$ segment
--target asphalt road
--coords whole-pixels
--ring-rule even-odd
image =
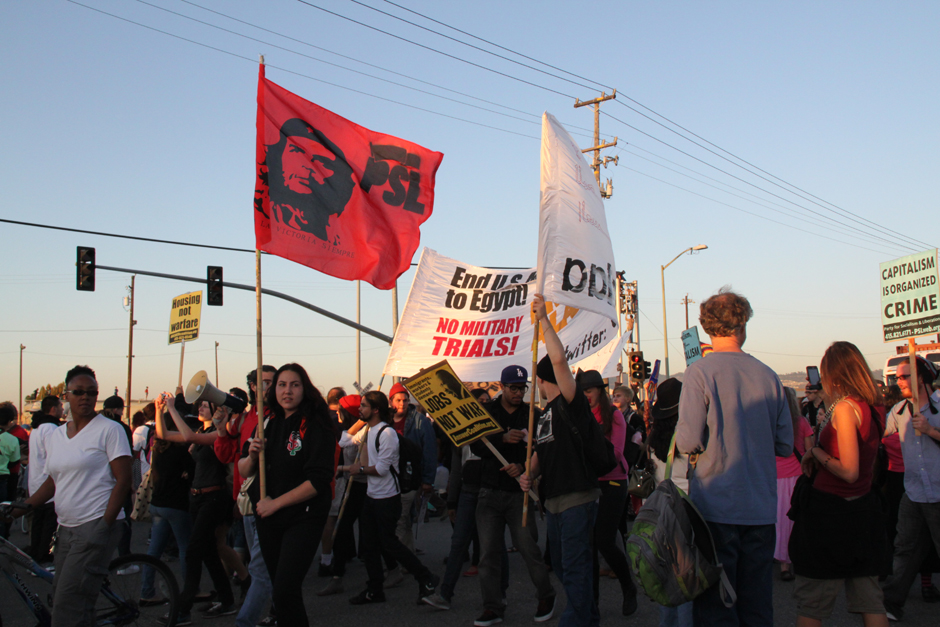
[[[417,605],[417,584],[410,576],[399,587],[387,591],[387,603],[368,606],[351,606],[347,600],[364,588],[366,573],[362,563],[354,560],[348,567],[343,594],[319,598],[315,593],[329,580],[316,577],[316,561],[304,584],[305,601],[311,624],[335,627],[361,627],[365,625],[389,627],[435,627],[439,625],[459,625],[471,627],[473,620],[483,612],[478,579],[474,577],[460,577],[450,612]],[[517,552],[509,555],[510,569],[510,585],[504,625],[531,625],[537,602],[522,559]],[[601,622],[605,625],[658,625],[658,606],[641,594],[638,611],[628,618],[620,614],[621,599],[619,585],[615,580],[605,578],[601,580],[600,601]],[[449,549],[450,523],[435,520],[419,525],[416,546],[425,552],[420,558],[437,574],[443,576],[443,561]],[[940,624],[940,604],[926,604],[921,599],[918,580],[908,602],[903,625],[934,627]],[[27,619],[25,609],[5,580],[0,580],[0,612],[4,627],[34,627],[34,621]],[[796,617],[791,585],[776,578],[774,584],[774,627],[794,626]],[[843,598],[837,604],[832,619],[824,624],[836,626],[855,626],[863,624],[858,616],[847,614]],[[149,523],[134,523],[132,550],[145,553]],[[234,617],[203,620],[194,612],[194,624],[209,627],[228,627],[234,624]],[[564,604],[562,584],[553,580],[559,595],[555,617],[545,625],[556,624]],[[17,524],[11,538],[19,546],[26,545],[26,538]],[[539,521],[540,539],[544,547],[544,523]],[[203,579],[203,590],[211,584],[206,574]],[[179,566],[174,562],[171,567],[176,574]],[[38,580],[30,577],[30,586]]]

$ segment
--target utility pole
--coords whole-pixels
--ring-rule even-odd
[[[22,422],[25,414],[23,392],[23,352],[26,347],[22,343],[20,346],[19,375],[19,398],[20,402],[19,407],[19,412],[20,422]]]
[[[589,101],[582,102],[576,98],[575,108],[591,105],[594,105],[594,144],[591,148],[583,149],[581,153],[593,152],[594,156],[593,161],[591,166],[594,171],[595,177],[600,193],[603,198],[611,198],[613,189],[611,179],[607,180],[606,188],[601,186],[600,179],[600,166],[602,165],[606,168],[609,162],[613,162],[617,164],[620,156],[600,158],[600,151],[605,148],[613,147],[617,145],[617,137],[610,143],[600,144],[600,132],[599,115],[600,103],[609,100],[616,99],[616,89],[609,97],[606,92],[602,92],[602,96]]]
[[[126,396],[126,416],[127,424],[131,425],[131,404],[132,382],[133,339],[134,329],[136,322],[134,319],[134,303],[135,281],[136,275],[132,275],[131,280],[129,302],[129,337],[128,360],[128,366]]]
[[[682,301],[685,306],[685,329],[690,329],[689,320],[689,304],[693,304],[696,302],[689,299],[688,292]]]
[[[361,384],[361,333],[357,328],[356,333],[356,383]],[[356,280],[356,321],[357,325],[361,323],[360,317],[361,313],[361,280]]]
[[[218,357],[218,352],[219,342],[215,340],[215,379],[216,387],[219,388],[219,378]]]

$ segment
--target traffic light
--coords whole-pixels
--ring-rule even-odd
[[[207,266],[207,304],[210,306],[223,306],[223,268],[216,266]]]
[[[76,289],[79,291],[95,291],[95,248],[81,247],[77,247],[76,278]]]
[[[644,364],[642,351],[628,352],[628,360],[630,368],[630,376],[633,381],[644,381]]]
[[[651,375],[651,363],[648,361],[643,361],[643,379],[649,379]]]

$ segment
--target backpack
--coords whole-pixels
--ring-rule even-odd
[[[401,494],[421,488],[422,450],[419,445],[395,431],[399,445],[399,464],[397,469],[393,465],[390,469],[397,488]],[[391,425],[384,424],[380,429],[375,441],[375,451],[378,452],[381,433]]]
[[[675,607],[693,600],[708,588],[720,582],[722,601],[726,607],[732,607],[736,600],[736,595],[721,564],[717,563],[714,541],[706,522],[686,494],[670,480],[675,451],[675,433],[670,446],[664,480],[655,489],[638,513],[626,545],[628,560],[635,579],[653,601],[667,607]]]
[[[598,477],[604,476],[616,468],[618,463],[613,445],[604,435],[591,412],[590,420],[586,421],[587,427],[587,432],[584,437],[568,416],[564,404],[560,402],[556,405],[559,410],[559,414],[563,421],[580,443],[586,467]]]

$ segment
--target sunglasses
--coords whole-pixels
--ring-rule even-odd
[[[509,385],[508,388],[510,391],[518,393],[519,392],[523,392],[523,393],[528,389],[528,385]]]
[[[98,390],[69,390],[68,393],[77,397],[88,395],[93,397],[98,395]]]

